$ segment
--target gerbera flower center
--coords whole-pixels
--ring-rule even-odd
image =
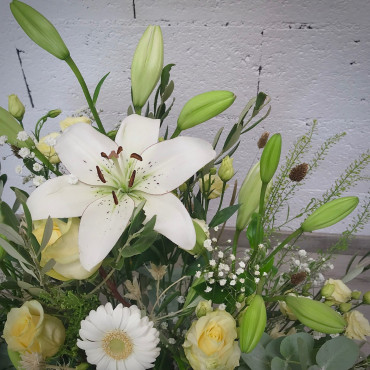
[[[129,357],[133,352],[133,346],[132,342],[130,338],[124,331],[119,330],[115,330],[107,333],[104,337],[102,341],[102,346],[107,355],[111,357],[116,360],[123,360]]]

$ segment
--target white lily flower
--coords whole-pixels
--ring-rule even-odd
[[[210,144],[198,138],[180,137],[158,143],[158,139],[160,120],[155,120],[136,115],[131,115],[123,121],[117,133],[115,142],[86,124],[76,124],[67,129],[58,139],[55,148],[62,163],[79,181],[75,184],[71,184],[69,175],[58,177],[47,181],[35,190],[29,198],[27,204],[34,220],[45,219],[49,216],[53,218],[65,218],[82,216],[79,233],[80,260],[83,267],[89,270],[104,259],[113,247],[126,227],[135,206],[145,199],[144,209],[148,221],[156,214],[156,221],[154,229],[184,249],[191,249],[195,246],[196,236],[192,221],[186,209],[178,198],[169,192],[182,184],[191,176],[215,157],[215,152]]]

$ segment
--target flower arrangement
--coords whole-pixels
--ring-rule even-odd
[[[99,117],[97,102],[106,74],[98,83],[92,96],[66,45],[53,25],[33,8],[18,0],[13,0],[10,5],[13,15],[26,34],[38,45],[67,64],[78,79],[88,105],[86,116],[69,117],[60,122],[61,131],[40,136],[46,122],[59,116],[61,110],[51,110],[38,120],[32,132],[24,130],[25,108],[16,95],[10,95],[8,110],[0,107],[0,140],[2,145],[8,144],[22,163],[18,172],[25,167],[36,189],[31,193],[12,187],[17,199],[12,206],[0,200],[0,266],[3,276],[0,295],[2,340],[0,361],[6,368],[27,369],[193,369],[197,370],[268,369],[365,369],[370,360],[360,353],[359,341],[370,335],[370,323],[356,307],[370,303],[370,292],[351,291],[346,283],[367,269],[365,255],[354,267],[355,255],[342,280],[324,279],[323,272],[334,267],[330,261],[334,252],[346,247],[350,239],[369,219],[369,199],[360,205],[357,196],[341,196],[363,177],[361,173],[370,161],[368,151],[352,163],[321,199],[314,199],[297,215],[288,217],[284,224],[278,225],[277,214],[285,210],[288,202],[330,149],[344,134],[337,134],[326,140],[308,163],[301,160],[309,152],[312,136],[317,129],[316,121],[293,145],[285,161],[281,161],[282,135],[263,133],[256,146],[261,150],[260,160],[251,166],[240,189],[234,181],[233,157],[242,141],[242,136],[254,128],[270,114],[270,97],[262,92],[248,102],[237,121],[224,138],[222,128],[211,143],[187,135],[186,130],[209,120],[227,109],[236,99],[231,91],[211,91],[195,96],[183,106],[175,127],[167,126],[163,137],[158,136],[174,103],[168,103],[175,87],[170,75],[172,65],[163,66],[163,40],[160,26],[149,26],[138,43],[131,66],[132,102],[122,123],[108,132]],[[311,256],[298,246],[300,235],[333,225],[350,215],[357,206],[358,211],[337,243],[317,256]],[[276,238],[277,231],[298,218],[301,224],[282,241]],[[233,240],[223,241],[222,234],[234,214],[236,218]],[[246,234],[249,245],[239,245],[242,232]],[[230,190],[231,204],[224,206],[224,196]],[[0,175],[1,191],[7,184],[7,176]]]

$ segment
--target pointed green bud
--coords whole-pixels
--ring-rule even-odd
[[[17,140],[17,136],[19,132],[24,130],[17,120],[6,110],[0,106],[0,136],[7,136],[7,142],[11,145],[17,146],[18,148],[25,147],[30,147],[34,144],[31,139],[24,141]]]
[[[205,316],[209,313],[213,311],[212,305],[212,301],[211,300],[205,301],[207,300],[201,300],[198,304],[195,310],[195,313],[198,318]]]
[[[260,162],[257,162],[250,170],[247,175],[240,189],[238,198],[238,202],[240,206],[238,210],[237,217],[236,226],[237,230],[244,230],[250,222],[253,214],[259,211],[259,202],[262,184],[260,173]],[[271,190],[271,182],[267,187],[265,195],[265,200],[267,199]]]
[[[163,38],[161,28],[158,26],[148,26],[140,40],[134,54],[131,67],[132,100],[134,105],[135,110],[140,110],[145,104],[156,85],[161,75],[163,66]]]
[[[221,179],[223,182],[227,182],[234,176],[233,159],[228,156],[224,157],[226,158],[223,158],[221,165],[218,171],[218,174]]]
[[[333,284],[327,284],[323,286],[321,290],[321,295],[326,298],[330,298],[334,292],[335,288],[335,285]]]
[[[269,183],[274,175],[277,169],[279,163],[281,152],[282,140],[280,134],[274,134],[269,140],[264,148],[261,158],[260,163],[260,171],[261,181],[264,183]]]
[[[312,231],[328,227],[337,223],[343,219],[353,211],[357,206],[359,202],[358,197],[354,196],[350,196],[333,200],[323,205],[316,210],[302,223],[301,228],[304,232],[312,232]]]
[[[27,35],[37,44],[42,48],[56,57],[62,60],[67,59],[70,55],[69,51],[58,32],[55,28],[45,17],[30,6],[18,0],[13,0],[10,4],[11,12],[18,23]]]
[[[16,94],[13,94],[8,96],[8,110],[11,115],[19,121],[22,121],[23,118],[25,113],[25,108],[24,106]]]
[[[259,295],[255,295],[253,299],[250,304],[245,311],[241,319],[240,334],[240,348],[242,352],[247,353],[251,352],[256,346],[260,340],[265,329],[267,317],[265,304],[263,298]]]
[[[341,303],[339,306],[339,310],[343,313],[345,313],[352,309],[352,304],[348,302],[346,303]]]
[[[217,168],[213,167],[209,170],[210,175],[215,175],[217,172]]]
[[[369,305],[370,303],[370,291],[366,292],[363,296],[363,303]]]
[[[62,111],[59,109],[55,109],[50,111],[47,113],[47,116],[51,118],[55,118],[59,116],[60,115]]]
[[[359,300],[361,296],[362,292],[357,290],[353,290],[355,291],[352,291],[351,296],[351,298],[355,300]]]
[[[179,116],[177,123],[177,130],[182,131],[191,128],[214,117],[221,113],[232,105],[236,97],[232,92],[221,90],[216,91],[210,91],[196,96],[190,99],[184,106]]]
[[[340,333],[344,331],[346,323],[342,316],[327,305],[321,302],[303,297],[287,296],[285,299],[287,305],[300,322],[310,328],[321,333],[332,334]]]

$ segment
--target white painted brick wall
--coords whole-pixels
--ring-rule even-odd
[[[177,116],[185,102],[194,95],[212,89],[229,89],[236,93],[238,99],[226,113],[208,123],[189,130],[188,134],[204,137],[211,141],[218,128],[226,124],[230,129],[246,102],[257,92],[257,85],[272,97],[272,114],[262,125],[243,138],[235,164],[239,171],[237,175],[240,184],[257,154],[255,142],[263,131],[282,132],[284,141],[283,154],[287,152],[290,144],[307,129],[307,125],[316,117],[319,121],[320,133],[313,143],[316,147],[333,133],[344,131],[349,133],[331,153],[315,175],[297,195],[293,209],[299,209],[312,197],[322,194],[346,166],[369,147],[370,97],[370,2],[366,0],[299,0],[261,1],[135,0],[136,19],[134,19],[133,2],[128,0],[27,0],[29,4],[49,18],[60,32],[92,90],[104,73],[111,72],[101,92],[99,108],[103,109],[102,118],[106,127],[111,127],[123,119],[130,99],[130,63],[136,44],[148,24],[158,24],[162,27],[165,43],[165,63],[176,63],[171,76],[175,79],[176,104],[167,121],[174,128]],[[30,42],[12,18],[7,0],[0,0],[0,77],[0,106],[7,107],[7,95],[17,93],[27,107],[26,128],[31,129],[38,118],[48,110],[60,107],[63,111],[62,118],[85,106],[83,95],[74,77],[66,65]],[[13,156],[1,161],[3,169],[10,174],[9,184],[21,186],[19,177],[13,172],[17,161]],[[15,48],[25,51],[21,55],[23,66],[35,106],[31,108]],[[364,198],[369,188],[368,183],[357,185],[353,192]],[[50,122],[44,133],[57,129],[57,119]],[[325,231],[337,233],[344,227],[342,223]],[[1,157],[10,154],[1,148]],[[11,199],[11,193],[7,190],[5,199]],[[362,234],[370,235],[368,225]]]

